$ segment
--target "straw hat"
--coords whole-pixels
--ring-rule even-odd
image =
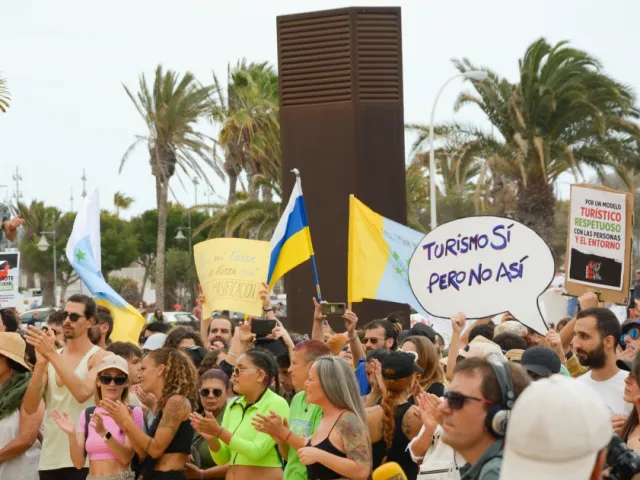
[[[0,332],[0,355],[1,355],[11,360],[28,370],[32,369],[26,364],[25,357],[26,344],[19,334],[14,332]]]

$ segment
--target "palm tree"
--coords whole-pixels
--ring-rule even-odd
[[[27,288],[35,288],[35,274],[39,274],[40,286],[44,293],[43,304],[48,305],[54,305],[53,278],[51,251],[40,252],[36,245],[43,231],[51,231],[55,229],[59,234],[57,225],[61,217],[61,211],[55,207],[46,206],[43,202],[34,200],[28,205],[22,202],[18,202],[16,207],[13,207],[14,213],[22,216],[25,222],[19,247],[22,254],[22,265],[27,275]],[[57,263],[62,263],[64,249],[57,249],[60,256]]]
[[[122,193],[118,191],[114,195],[114,206],[116,210],[116,217],[119,217],[120,209],[125,210],[129,208],[135,200],[134,198]]]
[[[495,130],[488,133],[474,126],[455,123],[443,126],[467,142],[478,142],[486,158],[491,158],[491,168],[516,187],[515,215],[517,219],[534,229],[549,243],[552,236],[555,199],[552,187],[560,174],[569,171],[576,176],[582,176],[582,167],[589,166],[602,173],[610,166],[617,170],[624,166],[638,165],[640,158],[638,144],[640,129],[636,121],[640,116],[640,112],[635,106],[635,95],[631,89],[604,74],[600,63],[586,52],[568,46],[566,41],[552,46],[544,39],[539,39],[529,46],[519,64],[519,83],[511,83],[486,68],[488,79],[482,82],[474,82],[475,94],[462,93],[456,103],[456,110],[468,104],[476,105],[483,111]],[[480,69],[467,60],[453,61],[460,73]]]
[[[210,167],[222,178],[223,174],[212,154],[212,150],[208,144],[213,140],[196,130],[197,121],[209,112],[211,87],[204,87],[199,84],[192,73],[187,72],[180,78],[178,74],[170,70],[165,71],[160,64],[156,70],[153,85],[150,89],[144,74],[140,75],[139,90],[136,96],[124,85],[126,92],[145,122],[149,131],[147,135],[139,135],[123,156],[120,167],[121,173],[128,157],[137,146],[144,143],[148,149],[151,172],[156,182],[156,197],[158,213],[158,227],[156,273],[156,303],[159,308],[164,308],[164,283],[165,249],[169,182],[178,169],[190,178],[194,176],[205,179],[210,187],[203,165]]]
[[[236,200],[237,183],[239,174],[243,171],[247,174],[250,200],[258,200],[259,191],[255,187],[254,176],[263,172],[265,168],[280,165],[279,121],[278,116],[278,76],[267,62],[247,64],[243,58],[233,69],[228,68],[226,95],[217,76],[213,73],[214,91],[213,106],[211,116],[213,120],[221,125],[218,141],[224,152],[224,170],[229,180],[228,205],[232,205]],[[262,190],[269,196],[269,190]]]
[[[10,96],[9,90],[7,86],[6,79],[0,76],[0,111],[7,113],[6,112],[9,106]]]

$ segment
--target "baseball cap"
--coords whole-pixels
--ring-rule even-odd
[[[511,412],[506,436],[504,457],[501,472],[501,478],[524,480],[556,479],[571,480],[583,480],[589,478],[599,452],[609,444],[613,433],[608,409],[599,395],[594,395],[593,390],[586,384],[561,375],[555,375],[533,383],[526,388],[519,397]]]
[[[556,353],[547,347],[543,346],[536,346],[526,349],[523,353],[520,362],[522,368],[529,373],[533,373],[539,377],[548,377],[554,374],[560,373],[561,367],[561,362]]]
[[[423,369],[415,363],[416,357],[409,352],[399,351],[392,351],[382,359],[381,364],[382,375],[384,379],[395,380],[405,378],[410,376],[417,372],[422,373]]]
[[[97,369],[97,373],[100,373],[106,370],[111,369],[115,369],[119,370],[127,375],[129,375],[128,363],[125,359],[117,355],[113,354],[107,356],[103,358]]]
[[[423,336],[429,339],[433,343],[435,344],[436,338],[436,331],[431,327],[425,324],[421,323],[416,323],[409,331],[409,336]]]
[[[167,335],[163,333],[154,333],[148,337],[143,346],[143,350],[151,351],[156,350],[163,348]]]

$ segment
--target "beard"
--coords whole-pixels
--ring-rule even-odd
[[[576,354],[581,365],[595,369],[604,368],[606,361],[606,354],[604,348],[604,344],[600,342],[600,345],[594,350],[588,352],[581,350],[576,351]]]

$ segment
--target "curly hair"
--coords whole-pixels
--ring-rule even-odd
[[[434,344],[425,337],[421,336],[410,336],[404,340],[403,345],[408,342],[413,344],[416,348],[418,355],[418,359],[416,363],[423,369],[423,373],[419,376],[418,381],[422,389],[426,391],[431,385],[438,382],[444,384],[444,373],[439,360],[437,349]]]
[[[172,329],[167,335],[164,346],[167,348],[177,349],[181,341],[187,339],[192,339],[197,346],[203,347],[203,344],[200,335],[190,328],[188,327],[180,326]]]
[[[176,395],[182,395],[190,401],[192,408],[196,409],[198,400],[197,396],[198,380],[198,374],[192,362],[185,354],[177,350],[168,348],[163,348],[150,352],[148,355],[156,365],[165,365],[164,378],[164,383],[162,395],[158,402],[158,410],[162,410],[171,396]]]
[[[394,436],[396,405],[396,397],[400,394],[406,392],[410,386],[413,379],[413,374],[407,377],[395,380],[384,379],[386,390],[381,402],[381,407],[383,411],[383,437],[386,447],[385,455],[381,463],[385,463],[390,452]]]

